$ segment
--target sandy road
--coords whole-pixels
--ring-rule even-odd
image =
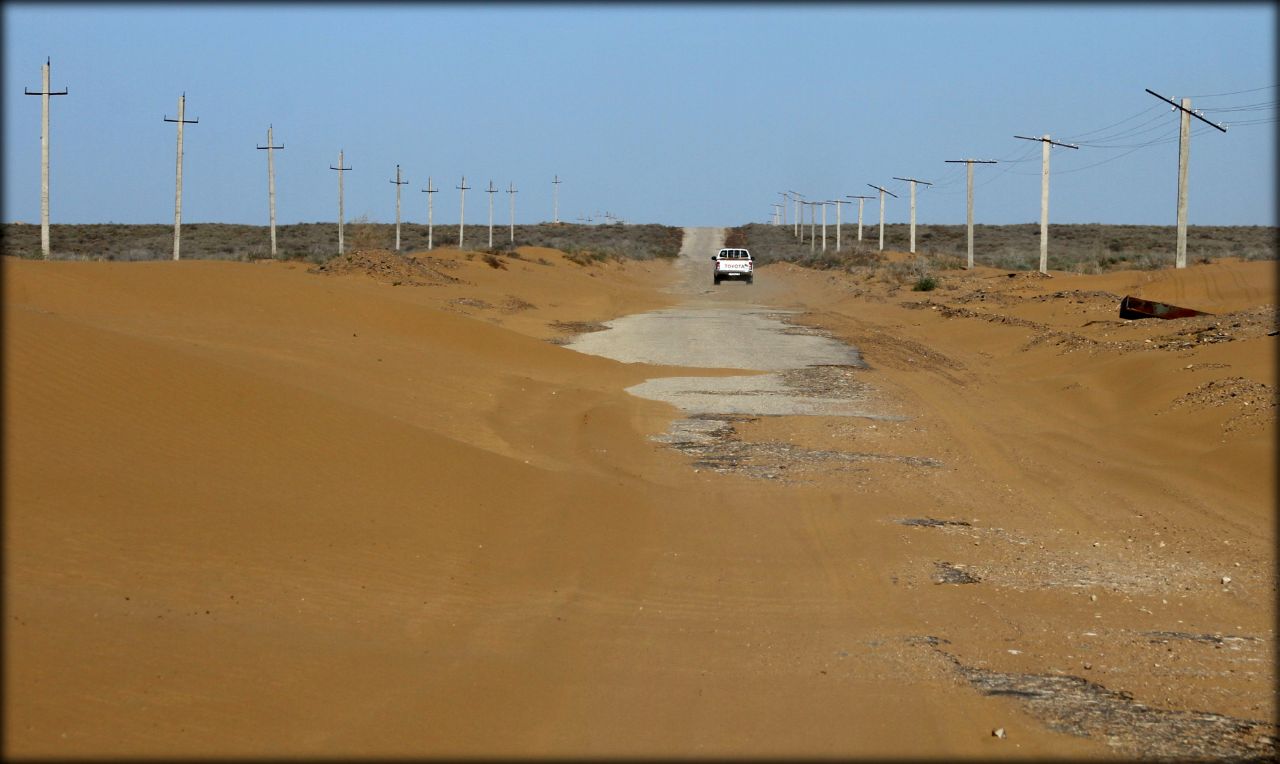
[[[1217,406],[1194,412],[1162,408],[1240,374],[1276,389],[1270,329],[1176,353],[1142,347],[1170,328],[1082,320],[1090,302],[1110,316],[1112,292],[1161,299],[1219,291],[1239,305],[1274,305],[1274,276],[1265,262],[1178,271],[1016,280],[999,273],[948,274],[947,312],[887,284],[780,266],[753,283],[712,287],[706,258],[719,241],[695,236],[678,272],[664,263],[578,263],[538,250],[498,268],[462,252],[436,253],[453,278],[420,290],[355,275],[318,277],[296,263],[96,263],[6,260],[6,612],[6,751],[17,757],[671,757],[1078,758],[1114,755],[1204,758],[1274,749],[1274,710],[1274,410],[1265,428],[1231,430]],[[703,469],[649,440],[673,412],[621,390],[681,369],[624,364],[559,348],[547,324],[635,314],[675,302],[704,318],[785,305],[860,347],[874,369],[822,366],[776,370],[783,383],[819,394],[867,379],[913,414],[899,423],[854,416],[713,416],[701,422],[737,428]],[[1113,343],[1076,353],[1032,339],[1049,327],[1100,338],[1128,331],[1132,353]],[[1007,324],[976,319],[978,296],[1021,319]],[[704,386],[747,372],[700,369]],[[1270,392],[1236,404],[1240,414],[1256,411]]]

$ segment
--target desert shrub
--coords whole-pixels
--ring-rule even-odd
[[[931,291],[938,287],[938,281],[933,275],[926,275],[919,278],[912,286],[912,291]]]
[[[492,252],[485,252],[482,257],[483,261],[491,267],[497,269],[506,269],[506,264],[502,259]]]

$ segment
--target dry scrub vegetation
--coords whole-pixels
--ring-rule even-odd
[[[515,244],[510,243],[511,227],[494,225],[494,253],[506,253],[518,245],[559,249],[581,263],[615,258],[644,259],[674,258],[682,247],[682,228],[653,224],[620,224],[594,225],[541,223],[533,225],[515,225]],[[169,259],[172,255],[173,227],[166,224],[133,225],[109,224],[51,225],[51,259],[136,261]],[[187,223],[182,226],[181,255],[187,259],[250,260],[270,259],[270,229],[265,226],[212,223]],[[325,263],[337,255],[337,223],[305,223],[277,226],[277,259]],[[344,225],[344,241],[347,252],[395,249],[395,224],[373,223],[361,217]],[[10,222],[3,228],[3,255],[25,258],[40,258],[40,231],[37,225]],[[401,224],[401,252],[427,251],[428,228],[420,224]],[[465,231],[465,249],[488,251],[488,225],[467,224]],[[431,239],[435,247],[457,247],[458,225],[434,225]]]
[[[1093,274],[1114,270],[1155,269],[1174,265],[1175,227],[1086,224],[1050,226],[1048,269]],[[834,225],[828,225],[826,252],[813,251],[806,229],[804,244],[795,237],[793,225],[750,224],[729,230],[726,246],[748,246],[760,263],[785,261],[820,269],[847,269],[851,267],[882,265],[885,260],[878,251],[878,225],[863,225],[863,242],[856,241],[856,225],[842,225],[842,251],[836,254]],[[1249,260],[1276,260],[1279,228],[1258,226],[1188,226],[1188,261],[1205,262],[1227,257]],[[1039,224],[1000,225],[974,225],[975,264],[1011,270],[1037,270],[1039,266]],[[916,251],[928,266],[937,269],[963,268],[966,256],[966,228],[962,225],[917,225]],[[900,251],[909,250],[909,224],[885,225],[885,248]]]

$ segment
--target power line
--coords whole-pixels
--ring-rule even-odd
[[[1080,138],[1091,135],[1095,133],[1102,132],[1118,126],[1138,117],[1152,112],[1160,107],[1150,106],[1132,115],[1110,125],[1082,133],[1067,137],[1067,140],[1077,141]]]
[[[1280,103],[1276,101],[1264,102],[1227,107],[1210,108],[1202,109],[1201,111],[1214,113],[1275,110]]]
[[[1271,89],[1276,89],[1278,85],[1269,85],[1256,88],[1223,93],[1192,95],[1187,97],[1194,98],[1207,98],[1234,95]]]

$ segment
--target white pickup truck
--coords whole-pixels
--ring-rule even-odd
[[[749,284],[753,282],[753,263],[751,253],[745,248],[724,248],[711,258],[713,262],[713,283],[718,286],[723,279],[743,279]]]

